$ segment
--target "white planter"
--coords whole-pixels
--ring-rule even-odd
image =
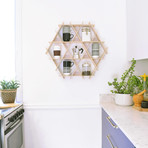
[[[115,97],[115,103],[118,105],[124,106],[128,106],[133,105],[133,100],[132,96],[129,95],[131,94],[116,94]]]

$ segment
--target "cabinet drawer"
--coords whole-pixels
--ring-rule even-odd
[[[121,148],[135,148],[133,144],[131,142],[120,129],[116,124],[108,115],[103,109],[102,112],[102,139],[105,141],[101,143],[104,145],[105,145],[104,143],[108,142],[109,145],[110,143],[110,148],[113,148],[111,147],[116,148],[114,147]],[[111,146],[111,142],[113,146],[114,144],[114,146],[115,147]]]
[[[102,120],[104,125],[105,123],[105,126],[112,130],[116,131],[118,128],[118,126],[116,124],[106,112],[102,109]]]
[[[111,147],[116,148],[117,146],[116,141],[114,139],[114,137],[113,137],[108,129],[109,128],[105,128],[107,127],[103,125],[102,140],[103,138],[102,144],[102,148],[113,148]]]

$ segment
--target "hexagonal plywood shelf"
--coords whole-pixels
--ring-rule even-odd
[[[51,58],[56,66],[56,70],[58,70],[61,76],[64,78],[68,76],[72,77],[73,76],[80,76],[84,77],[85,76],[89,76],[89,78],[92,76],[94,76],[100,62],[107,53],[107,48],[105,48],[104,44],[105,43],[101,41],[95,30],[94,25],[89,23],[90,24],[65,24],[59,25],[59,29],[54,38],[53,41],[49,42],[50,44],[47,50],[46,54],[50,55]],[[63,32],[63,27],[66,27],[70,28],[70,34],[72,34],[73,38],[69,39],[69,41],[64,41]],[[92,44],[95,44],[93,43],[98,43],[99,47],[99,54],[97,58],[93,58],[92,53]],[[70,71],[68,75],[64,72],[63,68],[65,68],[63,63],[65,61],[69,61],[74,64],[73,65],[73,66],[69,68]],[[83,28],[88,29],[90,34],[89,35],[90,39],[88,41],[84,41],[83,37],[82,39],[82,34]],[[90,71],[89,75],[83,75],[84,69],[82,68],[84,65],[84,63],[88,63],[90,67]],[[83,52],[81,53],[77,53],[79,54],[78,58],[75,58],[74,55],[74,50],[72,49],[76,48],[83,49]],[[57,58],[54,51],[55,46],[59,48],[60,52],[60,56]],[[88,33],[86,30],[86,34]]]

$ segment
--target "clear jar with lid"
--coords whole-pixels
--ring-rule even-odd
[[[146,81],[146,79],[143,83],[143,87],[146,91],[144,94],[144,101],[148,101],[148,89]]]
[[[95,42],[97,43],[92,43],[92,55],[93,59],[95,59],[99,57],[99,43]]]
[[[82,41],[91,41],[90,28],[88,27],[83,27],[82,30]]]
[[[91,64],[87,63],[83,63],[85,64],[82,64],[82,76],[90,76],[91,74]]]

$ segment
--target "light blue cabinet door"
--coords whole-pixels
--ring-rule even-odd
[[[110,128],[110,124],[108,124],[108,122],[106,118],[107,117],[108,117],[107,113],[106,115],[104,111],[104,114],[102,110],[103,115],[102,113],[102,148],[108,148],[117,147],[117,144],[115,139],[112,134],[113,133],[115,133],[114,129],[115,130],[117,130],[111,127],[111,130]]]
[[[110,136],[110,134],[107,127],[106,128],[105,124],[101,124],[103,125],[102,128],[102,148],[111,148],[111,144],[115,146],[116,144],[112,137],[108,137]],[[108,138],[109,138],[109,139],[108,140]]]
[[[114,147],[119,148],[135,148],[135,147],[131,142],[120,129],[118,126],[118,128],[114,128],[114,126],[117,126],[115,122],[110,118],[109,119],[109,120],[106,118],[110,117],[108,115],[103,109],[102,112],[102,147],[105,148],[110,148]]]

